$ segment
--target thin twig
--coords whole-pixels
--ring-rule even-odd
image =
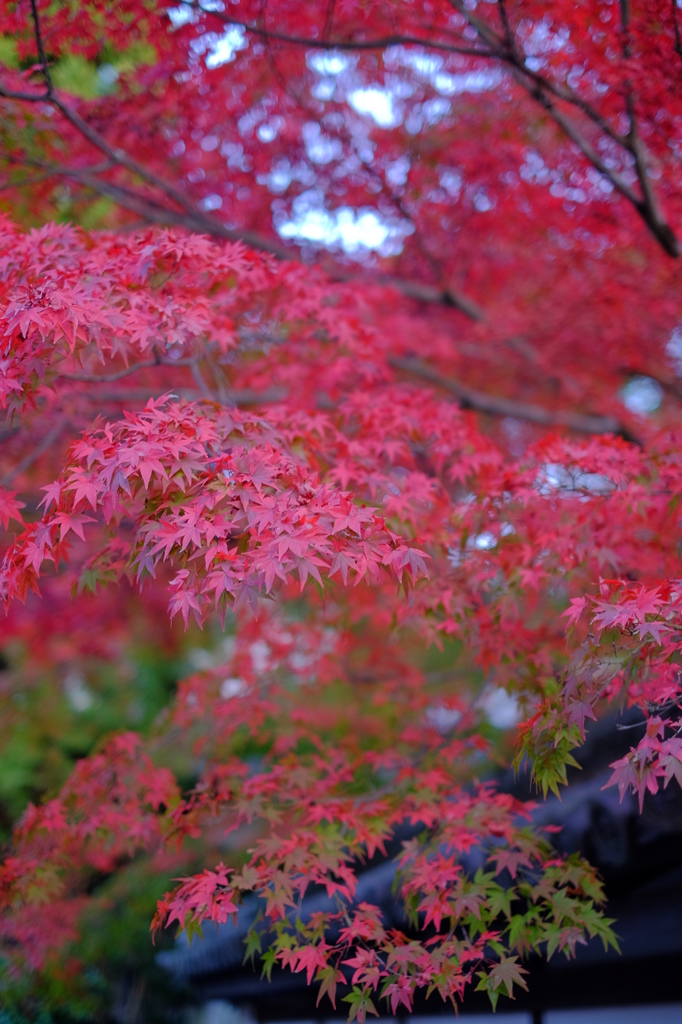
[[[323,39],[329,39],[333,24],[335,9],[335,0],[328,0],[325,21],[322,36]]]
[[[260,391],[247,388],[231,390],[226,389],[220,400],[222,404],[227,406],[248,407],[280,403],[287,395],[287,390],[283,388],[273,388]],[[131,387],[120,390],[109,390],[97,388],[83,396],[84,400],[90,400],[97,403],[108,402],[120,405],[134,401],[146,402],[150,399],[158,399],[169,390],[164,391],[140,387]],[[189,401],[201,400],[204,396],[195,388],[173,387],[173,393]]]
[[[450,288],[445,288],[392,278],[388,275],[384,276],[379,275],[374,277],[375,283],[392,284],[404,294],[419,301],[445,305],[459,310],[475,321],[484,320],[483,310],[472,300]],[[387,182],[372,164],[362,156],[351,133],[342,129],[341,135],[337,132],[336,137],[342,144],[354,148],[356,155],[363,165],[367,174],[377,183],[381,191],[393,205],[398,213],[416,228],[413,218],[405,206],[400,196],[390,189]],[[267,56],[273,73],[283,92],[290,97],[309,120],[314,121],[323,129],[323,124],[316,112],[304,100],[299,89],[293,90],[290,84],[280,72],[270,47],[266,47]],[[351,272],[335,271],[331,276],[338,280],[359,280],[361,276]],[[418,244],[431,264],[436,277],[441,276],[435,260],[424,248],[420,240]],[[367,275],[363,274],[361,279],[367,282]]]
[[[626,138],[608,133],[634,156],[642,197],[638,196],[618,173],[607,166],[597,151],[574,122],[553,103],[550,94],[566,100],[549,81],[530,71],[521,58],[504,11],[502,15],[506,38],[501,38],[466,6],[463,0],[447,0],[450,4],[464,17],[500,60],[509,64],[514,78],[546,111],[589,161],[636,210],[651,232],[668,255],[678,257],[681,251],[679,241],[660,210],[646,166],[646,157],[643,145],[634,131],[634,115],[630,116],[631,131]],[[623,26],[627,26],[627,0],[621,0],[624,15]],[[581,104],[581,109],[591,117],[590,110]],[[597,122],[604,131],[604,123]]]
[[[42,439],[36,447],[30,452],[10,471],[0,480],[0,486],[6,487],[14,479],[26,471],[55,443],[65,428],[68,424],[68,420],[65,418],[56,423],[52,428]]]
[[[295,251],[269,240],[254,232],[231,229],[201,212],[176,188],[132,158],[122,149],[112,146],[77,113],[73,110],[55,93],[49,70],[45,69],[46,95],[0,93],[13,99],[24,98],[31,101],[46,100],[56,107],[70,124],[86,139],[109,159],[110,165],[123,167],[160,191],[180,207],[184,213],[168,208],[129,189],[104,181],[92,172],[92,168],[84,169],[53,166],[54,175],[74,178],[101,194],[113,199],[122,206],[152,223],[177,225],[192,231],[243,243],[257,250],[268,252],[280,259],[296,259]],[[459,309],[474,319],[482,319],[482,312],[472,301],[450,289],[444,290],[397,278],[390,278],[390,284],[404,293],[421,301],[445,304]],[[36,44],[40,53],[44,53],[37,10],[32,0],[36,35]],[[346,274],[330,275],[339,279],[348,279]],[[382,48],[390,44],[387,37],[381,44]],[[355,279],[366,279],[366,275],[355,274]]]
[[[312,49],[351,51],[369,51],[385,49],[389,47],[402,45],[406,46],[415,45],[463,55],[484,57],[493,55],[479,47],[439,42],[420,37],[398,34],[393,34],[368,40],[343,40],[320,37],[299,36],[272,29],[237,18],[223,11],[203,7],[197,0],[179,0],[183,5],[218,19],[224,23],[243,28],[246,32],[264,39]]]
[[[216,399],[214,394],[204,379],[199,366],[196,360],[193,360],[191,367],[191,373],[203,397],[209,399]]]
[[[44,92],[40,93],[31,93],[27,92],[10,90],[0,84],[0,97],[7,99],[25,102],[51,102],[50,94]]]
[[[113,383],[141,370],[162,366],[168,368],[194,366],[197,360],[194,356],[175,360],[165,360],[161,357],[136,363],[126,368],[108,375],[103,375],[84,373],[67,373],[59,374],[57,379],[67,380],[76,382],[99,383]]]
[[[629,135],[630,147],[635,163],[635,168],[642,195],[640,213],[668,253],[675,256],[680,255],[680,245],[662,212],[648,172],[648,155],[644,144],[639,134],[636,117],[634,88],[630,78],[625,78],[626,107],[630,126]],[[632,56],[629,38],[629,0],[620,0],[621,20],[623,35],[623,55],[626,61]]]
[[[297,260],[297,251],[270,241],[253,232],[230,229],[216,221],[196,220],[193,216],[174,211],[150,198],[142,197],[131,190],[104,180],[91,173],[89,169],[72,168],[67,166],[54,165],[48,170],[55,175],[74,179],[101,195],[105,195],[149,223],[181,227],[191,231],[245,244],[257,250],[266,252],[282,260]],[[381,285],[393,287],[406,296],[428,304],[440,304],[459,310],[472,319],[478,321],[485,319],[485,312],[469,297],[451,288],[442,288],[385,274],[379,274],[370,279]],[[368,274],[338,269],[327,271],[328,277],[337,281],[359,281],[368,282]]]
[[[395,288],[406,296],[427,304],[440,304],[459,310],[475,321],[481,321],[485,319],[485,312],[475,301],[451,288],[441,288],[420,282],[396,278],[386,274],[370,275],[366,273],[361,276],[353,272],[337,271],[333,275],[336,279],[344,281],[362,280],[368,285],[376,284]]]
[[[674,50],[682,60],[682,39],[679,25],[677,0],[671,0],[672,6],[672,17],[674,28],[675,40]]]
[[[30,0],[32,16],[34,24],[34,32],[38,54],[41,66],[41,73],[44,79],[48,95],[52,96],[54,90],[53,83],[43,42],[36,0]]]
[[[497,416],[506,416],[550,427],[562,427],[582,433],[595,434],[613,433],[625,436],[628,432],[615,417],[577,413],[567,410],[551,410],[537,405],[488,394],[469,387],[430,368],[418,360],[394,356],[389,356],[387,360],[390,365],[408,375],[425,380],[447,391],[454,396],[462,407]]]
[[[488,49],[461,44],[444,43],[425,37],[394,35],[371,40],[334,40],[324,37],[316,38],[291,35],[238,19],[222,11],[204,8],[195,0],[180,0],[184,5],[218,19],[227,24],[234,25],[262,38],[314,49],[331,49],[344,51],[381,49],[396,45],[411,45],[469,56],[509,61],[509,55],[498,45]],[[602,115],[571,89],[546,79],[522,65],[521,69],[527,76],[539,82],[558,97],[578,107],[607,134],[620,144],[627,147],[627,140],[613,129]]]

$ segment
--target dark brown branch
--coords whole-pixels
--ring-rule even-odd
[[[511,56],[494,36],[487,40],[491,48],[487,49],[452,43],[444,43],[424,37],[394,35],[368,41],[320,39],[290,35],[237,19],[223,12],[204,8],[195,0],[180,0],[184,5],[201,11],[220,20],[224,23],[241,27],[250,33],[265,39],[283,42],[292,45],[329,50],[334,49],[344,51],[381,49],[394,45],[416,45],[431,49],[471,56],[496,59],[519,66],[524,75],[540,84],[558,98],[579,108],[606,134],[619,144],[628,149],[628,140],[617,132],[600,113],[571,89],[544,78],[538,73],[531,70]]]
[[[0,97],[7,99],[25,102],[51,102],[50,94],[45,92],[37,93],[19,92],[7,89],[0,84]]]
[[[320,39],[290,35],[237,19],[223,12],[204,8],[195,0],[180,0],[184,5],[219,19],[224,23],[237,26],[261,38],[314,49],[334,49],[344,51],[381,49],[394,45],[417,45],[427,48],[471,56],[498,59],[507,63],[510,59],[509,54],[497,47],[488,50],[461,44],[439,42],[428,38],[399,35],[386,36],[375,40],[332,40],[324,36]],[[627,148],[627,139],[615,131],[605,118],[586,101],[568,88],[552,82],[533,72],[522,63],[521,68],[525,75],[537,81],[559,98],[578,107],[613,140]]]
[[[9,472],[0,480],[0,486],[6,487],[18,476],[30,468],[58,439],[61,434],[68,424],[68,419],[62,419],[55,424],[52,428],[32,450]]]
[[[547,80],[529,70],[518,53],[508,20],[503,16],[503,21],[508,38],[499,37],[484,21],[467,8],[462,0],[449,0],[450,4],[464,17],[491,49],[496,57],[510,65],[515,79],[546,111],[589,161],[637,211],[644,222],[667,254],[677,258],[681,251],[679,241],[662,214],[647,170],[645,150],[636,133],[634,117],[629,108],[631,131],[625,140],[609,131],[609,134],[634,156],[642,197],[638,196],[617,172],[606,166],[599,154],[575,123],[557,108],[550,97],[551,92],[558,98],[565,99]],[[627,0],[621,0],[623,15],[623,27],[627,28],[628,15]],[[582,109],[591,116],[588,109],[581,105]],[[597,121],[600,127],[604,130],[604,124]]]
[[[174,360],[165,360],[160,357],[136,363],[119,371],[106,375],[83,373],[67,373],[59,374],[57,379],[79,382],[98,383],[113,383],[141,370],[159,367],[192,367],[196,365],[196,357],[191,357]]]
[[[40,70],[45,82],[47,93],[51,96],[54,91],[53,84],[42,36],[36,0],[30,0],[32,17],[34,24],[34,31],[36,46],[41,67]]]
[[[260,38],[312,49],[351,51],[367,51],[380,50],[399,45],[415,45],[443,51],[472,56],[493,56],[485,50],[478,47],[434,41],[424,38],[398,34],[394,34],[370,40],[343,40],[292,35],[239,19],[223,11],[205,8],[196,0],[180,0],[183,5],[218,19],[224,23],[242,28],[249,33]]]
[[[108,158],[112,166],[121,166],[147,183],[162,192],[188,214],[199,227],[192,228],[215,234],[215,221],[201,213],[181,191],[137,161],[121,148],[112,146],[55,92],[43,46],[38,13],[35,0],[31,0],[32,15],[34,20],[36,44],[42,65],[42,72],[46,87],[46,94],[37,98],[48,101],[60,111],[63,116],[83,137]],[[236,233],[231,233],[232,240],[243,240]],[[231,237],[225,233],[229,230],[224,228],[221,237]]]
[[[53,168],[55,174],[76,179],[99,193],[110,197],[131,211],[153,223],[175,224],[196,232],[243,243],[258,250],[267,252],[281,259],[294,259],[292,251],[253,232],[230,229],[198,210],[182,192],[129,156],[124,150],[112,146],[75,111],[70,108],[55,92],[46,61],[35,0],[31,0],[35,25],[36,43],[43,66],[43,72],[47,93],[39,99],[47,100],[57,108],[72,126],[110,161],[112,166],[121,166],[161,192],[183,210],[182,214],[140,196],[131,190],[104,181],[88,170],[67,167]],[[449,290],[438,289],[415,282],[390,279],[392,286],[421,301],[441,303],[461,310],[476,319],[481,319],[481,312],[472,301]],[[386,37],[381,44],[381,48],[390,44]]]
[[[674,48],[679,57],[682,59],[682,40],[678,18],[677,0],[671,0],[672,8],[672,15],[675,37],[675,43]]]
[[[333,24],[335,9],[335,0],[328,0],[325,21],[322,36],[323,39],[328,39],[331,34]]]
[[[638,197],[617,172],[607,167],[595,149],[572,122],[549,99],[547,94],[577,107],[603,132],[638,159],[635,138],[619,134],[595,108],[572,90],[548,79],[528,68],[511,42],[512,38],[506,11],[501,10],[507,38],[503,40],[494,33],[459,0],[451,0],[452,5],[468,19],[488,45],[488,49],[439,42],[428,38],[397,35],[366,41],[319,39],[295,36],[249,23],[220,11],[208,10],[195,0],[181,0],[184,5],[217,18],[227,24],[235,25],[262,38],[310,48],[348,50],[367,50],[382,49],[392,45],[417,45],[431,49],[497,59],[510,65],[515,78],[544,108],[599,172],[607,178],[618,192],[634,206],[651,231],[668,254],[674,256],[679,255],[679,243],[659,210],[648,174],[644,174],[641,179],[643,198]]]
[[[99,177],[99,173],[116,165],[110,162],[106,165],[90,166],[83,168],[43,164],[37,161],[26,161],[27,165],[44,169],[47,176],[70,178],[79,182],[101,195],[107,196],[126,209],[140,216],[145,222],[182,227],[191,231],[246,244],[255,249],[267,252],[281,259],[295,259],[295,252],[254,232],[231,229],[217,221],[204,216],[189,203],[189,212],[176,211],[147,196],[143,196],[129,188],[114,184]]]
[[[55,175],[74,179],[97,192],[110,198],[149,223],[182,227],[188,230],[232,241],[239,241],[255,249],[267,252],[282,260],[293,260],[297,258],[296,250],[272,242],[253,232],[230,229],[216,221],[174,211],[130,190],[103,180],[87,170],[54,165],[49,171]],[[415,281],[406,280],[388,275],[375,275],[375,283],[392,287],[409,297],[424,303],[445,305],[460,311],[473,320],[478,321],[485,319],[485,313],[472,299],[450,288],[445,289]],[[366,273],[361,274],[349,271],[338,270],[329,272],[328,277],[336,281],[371,280]]]
[[[200,392],[204,398],[211,399],[215,396],[204,379],[199,366],[196,360],[194,360],[191,365],[191,373]]]
[[[412,377],[417,377],[444,389],[456,398],[461,406],[494,416],[507,416],[549,427],[561,427],[581,433],[594,434],[612,433],[630,437],[626,429],[615,417],[585,414],[564,410],[552,410],[533,404],[491,395],[469,387],[430,368],[418,360],[393,356],[388,356],[389,365]]]
[[[272,388],[261,391],[246,388],[233,390],[227,389],[225,395],[221,400],[222,404],[243,407],[256,406],[280,402],[288,395],[285,388]],[[151,398],[160,398],[164,392],[141,387],[112,391],[97,388],[90,396],[94,402],[109,402],[122,405],[131,400],[147,401]],[[197,389],[175,388],[175,393],[189,400],[197,400],[203,397]]]
[[[473,301],[449,288],[445,288],[392,278],[388,275],[375,275],[371,281],[378,284],[393,286],[407,296],[426,303],[440,304],[457,309],[476,322],[485,319],[482,309]],[[366,170],[395,208],[397,212],[416,228],[413,218],[398,195],[388,187],[387,182],[371,163],[365,160],[357,149],[351,133],[344,129],[341,135],[337,132],[336,137],[344,144],[355,148],[356,154]],[[280,85],[282,91],[292,99],[309,120],[317,122],[321,130],[323,126],[316,112],[307,105],[299,90],[293,90],[290,84],[280,73],[271,49],[267,46],[267,52],[273,73]],[[368,281],[367,275],[357,275],[352,272],[334,271],[331,276],[337,280],[359,280]],[[436,277],[440,276],[437,267],[432,266]],[[426,253],[433,265],[435,261]]]
[[[110,374],[70,373],[59,374],[56,379],[79,383],[106,384],[117,382],[142,370],[160,367],[169,368],[190,367],[202,397],[213,399],[215,396],[201,375],[197,358],[193,357],[169,360],[158,357],[153,359],[142,361]],[[223,389],[223,400],[225,404],[244,406],[276,402],[286,397],[286,389],[272,388],[261,391],[250,389],[232,389],[228,387]],[[120,396],[118,392],[113,396],[117,400],[124,400],[131,395],[131,389],[126,389]],[[98,401],[103,397],[103,393],[98,389],[93,398]],[[140,389],[139,394],[143,397],[151,397],[146,389]],[[104,391],[104,398],[110,393]]]
[[[636,117],[634,89],[631,80],[627,77],[625,83],[626,107],[630,125],[629,138],[631,151],[634,157],[636,173],[642,194],[640,214],[669,255],[680,256],[680,244],[674,233],[666,221],[661,209],[648,172],[648,154],[639,134]],[[620,0],[621,18],[623,34],[623,54],[626,60],[632,55],[628,36],[629,32],[629,0]]]
[[[367,285],[376,284],[395,288],[408,297],[427,304],[438,304],[447,306],[458,310],[474,321],[481,321],[485,319],[485,311],[470,298],[449,288],[445,289],[415,281],[410,281],[380,274],[373,276],[366,274],[361,277],[356,273],[338,271],[333,276],[339,280],[350,281],[362,279]]]
[[[521,73],[513,72],[515,78],[546,111],[555,122],[574,143],[593,166],[610,181],[614,188],[641,213],[642,201],[618,173],[607,166],[602,158],[573,122],[561,111],[557,108],[540,84],[533,85],[524,81]]]
[[[498,37],[482,19],[478,19],[467,8],[463,9],[453,0],[448,1],[469,19],[469,22],[486,41],[491,49],[491,56],[512,67],[524,78],[523,87],[529,90],[531,82],[556,98],[576,107],[605,134],[619,145],[626,149],[630,148],[629,139],[616,131],[604,116],[587,101],[568,86],[554,81],[529,68],[526,64],[525,55],[519,49],[512,31],[505,6],[501,5],[500,9],[502,22],[505,29],[505,39]]]

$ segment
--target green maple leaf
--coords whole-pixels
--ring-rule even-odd
[[[262,963],[263,965],[261,977],[267,977],[268,981],[270,981],[273,967],[275,963],[276,955],[274,948],[269,948],[262,956]]]
[[[195,935],[202,939],[203,937],[202,928],[200,922],[190,919],[184,924],[184,931],[190,945]]]
[[[375,1016],[379,1016],[378,1012],[375,1007],[368,992],[355,986],[350,994],[344,997],[343,1001],[350,1004],[348,1019],[349,1023],[357,1018],[358,1024],[364,1024],[368,1012]]]
[[[321,982],[316,1005],[319,1006],[320,1002],[325,995],[328,996],[334,1009],[336,1008],[336,991],[338,983],[344,981],[344,975],[332,965],[318,970],[315,980]]]
[[[261,954],[261,937],[259,932],[255,929],[251,929],[247,935],[245,941],[246,949],[243,963],[246,963],[250,959],[253,964],[256,953]]]
[[[509,997],[513,998],[513,985],[516,984],[527,990],[527,986],[522,975],[529,972],[517,963],[518,957],[513,956],[504,958],[490,971],[489,977],[492,983],[493,991],[497,990],[500,986],[504,986]]]
[[[480,980],[475,991],[487,991],[494,1011],[499,998],[500,992],[504,989],[509,997],[513,998],[513,987],[515,983],[527,990],[527,986],[522,975],[528,972],[517,963],[518,957],[503,957],[500,962],[492,968],[488,974],[484,972],[478,972],[477,976]]]
[[[509,941],[510,945],[514,945],[520,937],[526,933],[528,923],[524,915],[517,914],[512,917],[509,927]]]
[[[491,891],[488,900],[489,909],[493,919],[502,913],[510,920],[511,918],[511,902],[514,894],[513,890],[506,890],[499,888]]]

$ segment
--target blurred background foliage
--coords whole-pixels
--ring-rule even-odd
[[[48,664],[42,652],[34,652],[6,642],[0,656],[0,841],[5,844],[26,806],[54,796],[69,776],[77,760],[93,752],[111,734],[131,730],[149,736],[176,689],[177,680],[190,671],[199,631],[168,630],[162,637],[151,634],[148,642],[133,642],[112,661],[97,659],[72,649],[68,662]],[[159,948],[173,941],[170,933],[155,948],[150,941],[149,922],[174,870],[162,873],[149,856],[141,855],[109,877],[93,879],[93,898],[81,920],[81,939],[52,960],[45,971],[23,979],[11,974],[0,958],[0,1024],[71,1024],[76,1021],[155,1022],[177,1020],[185,999],[153,961]],[[197,773],[187,748],[176,748],[164,754],[183,783],[191,784]],[[175,863],[184,871],[200,861],[196,846]],[[202,644],[211,643],[209,635],[202,637]]]

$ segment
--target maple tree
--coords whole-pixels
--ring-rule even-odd
[[[35,685],[27,666],[64,667],[77,703],[112,662],[115,685],[130,686],[127,650],[143,636],[170,656],[204,627],[206,650],[153,724],[109,736],[22,812],[0,872],[3,947],[18,970],[40,971],[74,935],[100,880],[143,854],[169,886],[152,922],[154,932],[226,922],[250,892],[264,903],[246,951],[301,973],[361,1022],[384,999],[393,1014],[422,991],[456,1003],[472,983],[496,1000],[524,983],[524,955],[571,953],[590,936],[613,942],[598,875],[583,859],[559,856],[524,804],[487,781],[507,742],[485,719],[491,700],[506,690],[520,716],[515,763],[529,765],[542,793],[559,791],[589,722],[614,705],[639,707],[643,721],[628,755],[613,765],[613,784],[640,797],[682,780],[679,522],[682,469],[676,425],[682,365],[679,286],[682,17],[675,0],[332,2],[187,0],[173,9],[152,0],[12,0],[0,12],[2,428],[0,518],[7,537],[0,575],[9,688]],[[376,906],[355,900],[358,871],[407,822],[413,830],[397,863],[405,929],[388,928]],[[302,897],[320,888],[335,908],[300,919]],[[192,841],[205,843],[203,868],[178,879]]]

